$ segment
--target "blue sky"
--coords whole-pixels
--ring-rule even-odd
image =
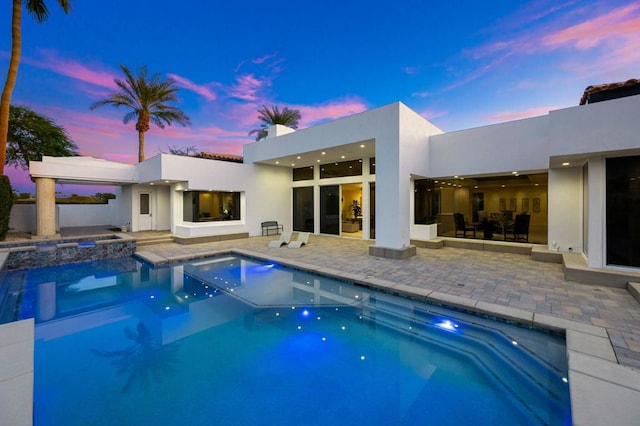
[[[550,110],[577,105],[586,86],[640,77],[640,3],[628,0],[581,1],[577,0],[516,0],[436,2],[398,0],[394,2],[365,1],[281,2],[274,4],[252,1],[230,2],[189,1],[180,5],[166,1],[73,1],[71,14],[64,15],[55,0],[46,1],[52,14],[47,22],[40,24],[24,13],[22,60],[12,103],[26,105],[47,116],[66,129],[79,148],[80,154],[130,163],[137,162],[137,135],[133,123],[122,124],[124,111],[105,107],[90,112],[89,105],[114,90],[113,79],[121,77],[120,63],[136,70],[143,64],[152,72],[175,79],[180,87],[178,104],[190,117],[193,125],[187,129],[176,125],[162,130],[153,127],[146,135],[146,158],[175,147],[195,146],[200,151],[242,154],[242,145],[252,141],[247,132],[258,126],[256,110],[263,104],[298,108],[302,115],[302,128],[400,100],[446,132],[544,114]],[[0,12],[0,69],[4,80],[10,54],[10,2],[3,2]],[[18,192],[35,191],[26,173],[9,167],[6,171]],[[65,187],[58,189],[64,192],[93,193],[99,190]]]

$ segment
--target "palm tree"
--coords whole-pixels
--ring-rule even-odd
[[[22,7],[22,0],[13,0],[12,13],[12,34],[11,32],[12,45],[10,57],[9,67],[0,102],[0,175],[4,174],[8,133],[9,112],[12,93],[16,82],[21,53],[21,29]],[[44,0],[26,0],[26,9],[40,23],[47,20],[49,13]],[[72,9],[69,0],[57,0],[66,14]]]
[[[138,132],[139,148],[139,162],[144,161],[144,135],[150,128],[150,122],[155,123],[159,128],[164,129],[165,125],[171,125],[174,120],[184,126],[190,125],[190,119],[184,112],[168,103],[177,101],[176,93],[179,89],[175,84],[174,80],[170,79],[162,80],[158,72],[149,78],[146,66],[141,67],[136,77],[125,65],[120,65],[126,77],[125,80],[115,79],[114,81],[120,90],[111,94],[106,98],[91,105],[90,110],[101,106],[110,105],[117,107],[123,106],[131,110],[125,114],[123,121],[125,124],[136,118],[137,120],[135,128]]]
[[[301,118],[300,112],[295,109],[290,109],[286,106],[281,112],[277,106],[272,106],[270,110],[267,106],[263,105],[261,109],[258,110],[258,118],[262,123],[259,128],[250,131],[248,135],[256,134],[256,142],[267,137],[267,128],[274,125],[279,124],[295,129],[297,129],[299,121]]]

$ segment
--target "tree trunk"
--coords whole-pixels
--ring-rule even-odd
[[[4,168],[6,160],[6,152],[8,140],[8,132],[9,112],[12,92],[16,82],[21,52],[21,24],[22,0],[13,0],[12,19],[12,46],[9,67],[5,84],[0,102],[0,175],[4,175]]]
[[[144,133],[150,129],[150,115],[149,110],[143,109],[139,111],[138,120],[136,124],[136,129],[139,134],[139,163],[145,160],[144,151]]]
[[[145,158],[144,153],[144,133],[143,131],[139,131],[138,133],[139,143],[139,162],[143,162]]]

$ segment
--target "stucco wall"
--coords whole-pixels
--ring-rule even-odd
[[[242,232],[247,232],[251,235],[261,235],[261,221],[275,220],[284,225],[284,229],[291,230],[292,224],[291,204],[292,206],[291,170],[288,168],[255,164],[238,163],[161,154],[158,158],[161,165],[158,171],[154,168],[146,168],[139,173],[140,180],[147,181],[160,179],[180,182],[172,185],[170,192],[157,195],[159,206],[163,203],[173,214],[172,231],[187,236],[215,235]],[[241,220],[219,223],[191,223],[182,221],[182,192],[186,190],[209,191],[231,191],[243,193],[241,216]]]
[[[640,146],[638,142],[638,134],[640,134],[640,121],[637,116],[640,109],[640,96],[631,96],[624,98],[558,110],[550,112],[550,156],[596,153],[612,153],[616,151],[632,150],[636,152],[640,151]]]
[[[435,177],[448,177],[459,175],[507,174],[513,171],[527,172],[547,170],[549,162],[548,115],[533,118],[498,124],[432,136],[429,142],[429,165],[428,176]]]
[[[566,169],[550,169],[548,177],[548,213],[549,217],[548,232],[549,247],[551,248],[555,240],[559,251],[566,251],[581,252],[583,238],[582,233],[583,217],[582,168],[568,168]]]
[[[56,204],[57,216],[57,229],[69,227],[111,225],[120,225],[114,221],[115,215],[115,200],[109,200],[109,204]],[[12,232],[36,232],[36,208],[35,204],[14,204],[11,211],[10,221],[9,226]]]

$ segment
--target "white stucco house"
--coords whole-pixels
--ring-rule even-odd
[[[411,240],[427,238],[427,224],[437,222],[439,235],[460,236],[454,214],[462,214],[468,226],[466,238],[486,238],[487,223],[492,223],[495,234],[507,238],[506,219],[527,215],[526,241],[542,244],[554,250],[584,253],[591,267],[640,268],[640,96],[627,96],[549,112],[543,116],[446,133],[400,102],[395,103],[299,131],[277,126],[269,129],[269,138],[244,146],[243,163],[160,154],[134,166],[91,158],[46,158],[30,164],[30,175],[37,182],[37,234],[44,237],[55,234],[55,183],[89,183],[118,185],[115,225],[129,223],[131,230],[170,230],[174,235],[189,238],[222,235],[262,235],[261,223],[270,220],[278,221],[284,229],[375,240],[370,254],[402,258],[416,252]]]

